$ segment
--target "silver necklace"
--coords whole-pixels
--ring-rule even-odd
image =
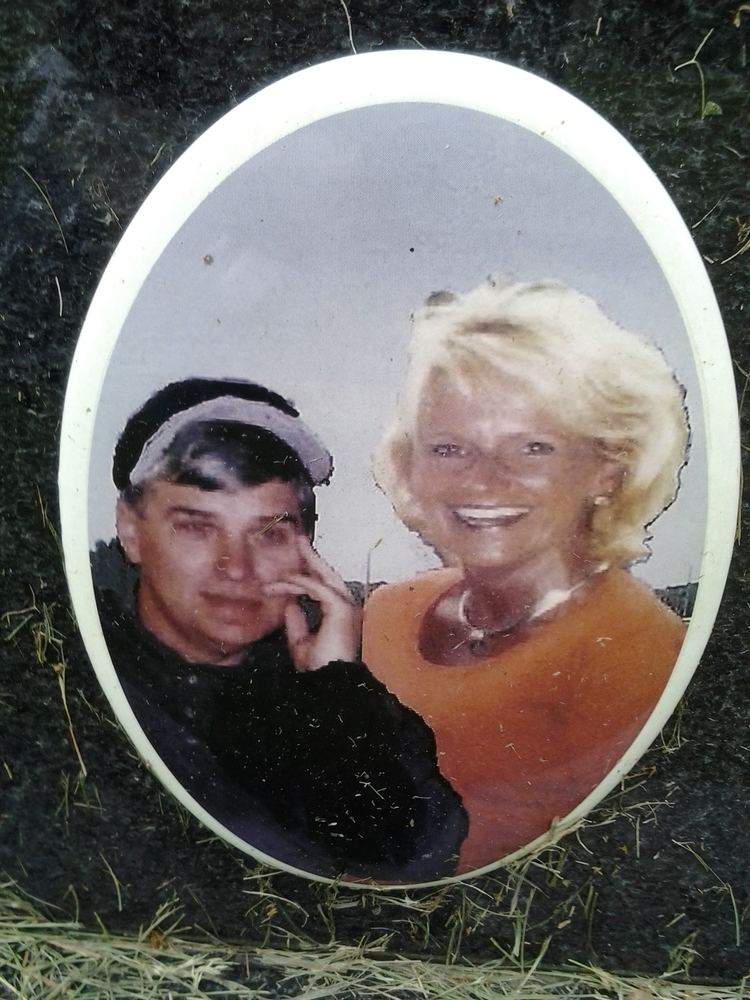
[[[466,640],[472,650],[484,644],[489,640],[499,636],[509,634],[519,626],[538,618],[564,603],[577,591],[588,582],[591,576],[587,576],[572,587],[565,589],[553,589],[547,592],[533,607],[528,614],[519,617],[516,621],[501,627],[495,626],[489,626],[479,627],[472,624],[468,618],[466,610],[466,605],[469,595],[468,587],[463,590],[458,600],[457,613],[460,622],[468,634]],[[609,567],[607,563],[603,563],[596,567],[592,576],[602,572]]]

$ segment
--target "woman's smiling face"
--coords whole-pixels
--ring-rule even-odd
[[[566,566],[575,574],[575,561],[587,558],[590,515],[594,496],[611,493],[615,477],[614,465],[598,454],[592,440],[571,432],[533,397],[532,390],[508,377],[499,375],[477,382],[469,395],[444,378],[435,380],[422,399],[418,414],[409,472],[410,490],[421,510],[420,529],[425,540],[445,558],[467,568],[548,573],[552,567]]]

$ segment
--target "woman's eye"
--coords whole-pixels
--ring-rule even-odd
[[[555,451],[555,447],[551,443],[542,441],[530,441],[523,448],[525,454],[537,456],[550,455]]]
[[[465,455],[465,451],[460,445],[452,443],[440,443],[432,446],[431,450],[433,454],[441,458],[462,457]]]

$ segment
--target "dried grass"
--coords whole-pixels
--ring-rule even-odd
[[[38,1000],[112,1000],[183,997],[199,1000],[224,997],[245,1000],[286,996],[302,1000],[318,998],[423,998],[441,1000],[493,1000],[507,997],[516,1000],[546,1000],[569,997],[605,1000],[738,1000],[743,996],[744,982],[734,987],[686,985],[675,982],[669,974],[654,978],[615,975],[593,966],[571,963],[565,970],[539,969],[543,949],[527,967],[511,955],[478,964],[399,957],[387,952],[387,937],[351,946],[334,943],[321,947],[299,940],[283,948],[240,947],[206,938],[195,939],[180,923],[179,913],[173,904],[161,907],[151,924],[135,936],[88,931],[73,921],[58,922],[44,915],[40,906],[23,897],[11,883],[0,886],[0,987],[8,997]],[[398,901],[407,908],[415,904],[405,896]]]

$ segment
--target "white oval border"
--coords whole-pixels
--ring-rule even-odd
[[[196,140],[155,186],[124,233],[96,290],[73,357],[62,418],[59,481],[63,552],[73,606],[84,643],[104,692],[140,756],[169,791],[202,822],[229,843],[265,863],[320,882],[332,880],[281,863],[238,838],[211,816],[179,784],[145,737],[120,686],[101,629],[90,570],[88,532],[88,478],[93,431],[104,378],[123,323],[149,272],[184,222],[222,181],[257,153],[301,127],[342,112],[375,105],[422,102],[451,105],[486,113],[528,129],[568,154],[599,181],[626,212],[650,248],[669,285],[687,331],[701,392],[707,447],[707,521],[697,597],[690,626],[672,675],[653,713],[625,755],[594,791],[550,831],[511,855],[465,875],[418,885],[439,885],[475,877],[525,855],[567,832],[616,786],[657,737],[686,688],[709,638],[726,580],[734,542],[740,485],[739,425],[732,366],[721,317],[704,265],[686,226],[660,181],[624,137],[579,99],[526,71],[476,56],[425,50],[402,50],[349,56],[302,70],[271,85],[231,110]],[[394,888],[345,883],[353,888]]]

